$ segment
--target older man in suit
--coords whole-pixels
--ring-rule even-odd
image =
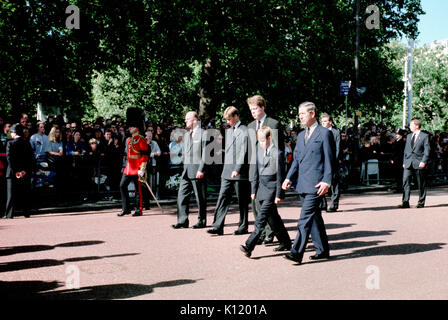
[[[242,125],[239,119],[239,112],[235,107],[231,106],[224,111],[224,117],[230,128],[226,129],[225,140],[225,150],[224,165],[221,177],[221,183],[220,192],[215,210],[215,220],[213,224],[213,228],[206,231],[211,234],[222,235],[223,233],[225,219],[232,197],[232,188],[234,188],[238,199],[240,214],[239,225],[238,229],[234,232],[235,235],[248,234],[248,208],[250,196],[250,185],[248,179],[248,131],[246,126]]]
[[[312,260],[329,258],[330,254],[328,239],[325,228],[324,222],[322,218],[320,205],[323,197],[328,191],[331,185],[332,181],[335,156],[334,157],[335,149],[334,139],[331,131],[319,125],[316,119],[316,106],[311,102],[304,102],[299,107],[299,117],[302,124],[307,129],[298,134],[297,143],[294,152],[294,157],[292,165],[282,186],[284,190],[290,189],[293,175],[298,174],[297,192],[299,193],[302,205],[301,215],[298,224],[298,232],[290,253],[286,254],[285,258],[301,264],[308,240],[311,233],[313,243],[317,253],[309,258]]]
[[[284,198],[284,191],[281,186],[284,176],[284,170],[285,166],[284,153],[277,148],[272,142],[271,128],[263,126],[258,130],[257,135],[260,147],[257,158],[257,166],[252,183],[252,188],[251,197],[254,201],[257,197],[261,204],[255,224],[255,229],[248,238],[245,245],[239,246],[247,257],[250,257],[267,223],[271,225],[274,232],[281,244],[273,251],[286,251],[291,249],[291,240],[276,207]]]
[[[258,141],[256,135],[259,129],[263,126],[271,128],[272,138],[272,142],[280,151],[284,151],[284,146],[283,129],[279,121],[267,116],[265,111],[266,107],[266,101],[260,94],[247,98],[247,102],[254,120],[248,125],[249,139],[249,181],[253,183],[256,170],[256,159],[259,148]],[[273,242],[274,234],[268,220],[268,223],[265,227],[260,237],[260,242],[268,244]],[[258,198],[252,199],[252,208],[255,220],[256,220],[260,209],[260,202]]]
[[[426,194],[426,169],[429,158],[430,152],[429,135],[426,133],[421,131],[421,122],[417,119],[412,119],[409,126],[412,133],[407,135],[406,143],[404,151],[403,164],[404,171],[403,172],[403,191],[402,204],[398,207],[403,208],[410,208],[409,203],[411,188],[410,183],[412,174],[416,176],[417,183],[419,191],[419,198],[417,208],[423,208],[425,204]]]
[[[206,154],[205,150],[207,138],[206,131],[202,129],[199,123],[199,118],[197,112],[191,111],[186,113],[185,120],[187,131],[183,137],[185,150],[183,157],[183,170],[179,187],[178,196],[178,202],[177,223],[171,226],[176,229],[183,228],[188,228],[189,224],[188,216],[189,214],[189,201],[193,190],[199,210],[198,220],[197,224],[192,227],[196,229],[206,227],[206,185],[205,174]]]

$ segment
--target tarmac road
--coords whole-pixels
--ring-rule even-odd
[[[112,209],[83,212],[40,214],[27,219],[21,217],[0,221],[0,295],[12,299],[128,299],[187,300],[317,300],[448,299],[448,256],[447,252],[448,200],[448,187],[438,187],[428,191],[426,208],[416,209],[417,194],[411,193],[411,209],[398,209],[402,195],[381,190],[360,194],[341,195],[340,212],[323,214],[331,247],[331,260],[312,262],[307,258],[314,253],[311,241],[301,266],[283,258],[284,253],[273,252],[274,246],[257,246],[249,260],[239,249],[249,235],[233,236],[238,220],[235,204],[227,217],[223,236],[214,236],[206,233],[206,229],[172,229],[170,225],[176,223],[175,206],[165,207],[165,214],[154,208],[139,217],[117,217],[118,209]],[[296,197],[289,197],[280,206],[280,212],[291,238],[295,237],[300,207]],[[207,225],[212,223],[214,205],[209,205]],[[194,205],[189,219],[191,226],[196,223],[196,211]],[[253,217],[250,212],[249,232],[253,230]]]

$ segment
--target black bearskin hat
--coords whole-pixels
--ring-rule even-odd
[[[126,126],[129,127],[135,127],[139,128],[140,134],[143,134],[145,130],[145,120],[143,110],[139,108],[133,107],[131,107],[127,109],[126,114]]]

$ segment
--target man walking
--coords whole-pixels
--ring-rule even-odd
[[[254,180],[254,176],[256,169],[256,159],[259,147],[256,135],[259,129],[263,126],[271,128],[272,142],[280,151],[284,151],[283,129],[278,121],[270,117],[269,118],[265,112],[266,106],[266,100],[260,95],[255,95],[247,99],[247,103],[254,119],[248,126],[249,138],[249,160],[250,164],[249,169],[249,180],[252,184]],[[274,238],[274,233],[269,223],[265,227],[260,237],[259,237],[264,244],[272,243]],[[255,220],[256,220],[260,209],[260,200],[257,198],[251,200]]]
[[[409,202],[411,189],[410,181],[411,183],[411,176],[415,175],[416,177],[419,193],[419,199],[416,208],[423,208],[425,204],[426,194],[426,169],[429,158],[430,152],[429,135],[426,133],[421,131],[421,122],[417,119],[412,119],[409,126],[412,133],[408,134],[404,151],[403,164],[404,171],[403,172],[403,191],[402,204],[398,207],[403,208],[410,208]]]
[[[193,190],[199,210],[198,221],[192,228],[206,228],[206,193],[205,166],[206,154],[205,150],[207,138],[205,130],[201,128],[197,112],[191,111],[186,113],[185,118],[186,128],[188,131],[184,134],[183,139],[185,148],[183,158],[183,171],[181,175],[181,181],[179,186],[177,206],[177,223],[171,226],[175,229],[184,228],[188,228],[189,224],[188,216],[189,214],[189,199]]]
[[[251,234],[244,245],[240,246],[240,248],[248,258],[254,249],[268,221],[280,242],[280,245],[273,250],[276,251],[287,251],[291,249],[291,240],[280,216],[278,212],[277,206],[284,198],[284,191],[281,186],[284,176],[285,161],[284,158],[284,152],[279,150],[272,142],[271,128],[263,126],[258,131],[257,135],[260,147],[259,154],[257,157],[256,169],[252,183],[252,188],[251,197],[254,201],[257,197],[261,204],[255,224],[255,229]]]
[[[335,160],[334,154],[335,150],[334,141],[331,131],[319,125],[316,119],[316,106],[311,102],[304,102],[299,107],[299,116],[301,123],[306,129],[298,135],[297,142],[294,152],[294,157],[292,165],[282,186],[284,190],[290,189],[293,175],[298,174],[297,192],[299,193],[302,205],[301,215],[298,224],[298,232],[290,253],[286,254],[285,258],[301,264],[308,240],[311,233],[313,243],[317,253],[309,258],[312,260],[329,258],[330,252],[325,226],[322,218],[320,205],[323,197],[328,191],[332,182],[334,162]]]
[[[248,234],[248,208],[250,196],[250,185],[248,179],[248,131],[246,126],[242,125],[239,119],[239,112],[235,107],[231,106],[224,111],[224,117],[230,128],[226,129],[225,140],[225,150],[224,165],[221,177],[221,184],[220,191],[215,211],[215,222],[212,224],[213,228],[206,231],[211,234],[222,235],[223,233],[225,219],[232,197],[232,188],[234,188],[238,199],[240,214],[239,225],[238,229],[233,233],[236,235]]]
[[[326,128],[330,130],[333,134],[335,145],[335,159],[333,175],[332,183],[331,185],[329,194],[331,195],[331,205],[327,210],[327,201],[326,196],[322,196],[322,209],[328,212],[335,212],[338,210],[340,194],[339,181],[339,172],[340,150],[340,133],[338,129],[334,125],[332,117],[328,113],[323,113],[320,118],[321,125]]]

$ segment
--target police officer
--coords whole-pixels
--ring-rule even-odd
[[[24,216],[29,218],[31,189],[31,178],[33,169],[35,164],[34,159],[33,150],[29,142],[24,139],[22,126],[17,123],[12,126],[9,131],[12,139],[8,141],[6,151],[8,165],[6,173],[7,187],[6,215],[2,218],[7,218],[11,219],[14,217],[16,208],[20,202],[23,206]]]

